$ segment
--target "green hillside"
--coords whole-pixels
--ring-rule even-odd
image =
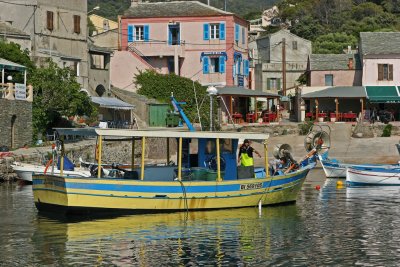
[[[261,14],[262,11],[270,7],[275,4],[279,0],[226,0],[227,11],[235,13],[239,15],[248,19],[252,19],[256,14]],[[118,14],[122,14],[130,5],[131,0],[88,0],[88,10],[92,10],[92,8],[96,6],[100,6],[100,10],[96,11],[95,14],[116,20]],[[224,9],[225,0],[210,0],[210,4],[215,7],[219,8]],[[163,2],[166,0],[151,0],[148,2]],[[199,0],[200,2],[207,3],[207,0]]]

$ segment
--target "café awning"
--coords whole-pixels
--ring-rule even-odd
[[[99,105],[100,107],[104,108],[122,110],[133,110],[134,108],[134,106],[121,100],[116,98],[106,97],[91,97],[92,102]]]
[[[330,87],[319,91],[317,91],[302,95],[303,100],[304,99],[325,98],[364,98],[366,97],[366,93],[364,87],[360,86],[338,86],[334,87]]]
[[[400,103],[400,97],[399,90],[400,90],[399,86],[366,86],[365,88],[368,100],[372,103]]]

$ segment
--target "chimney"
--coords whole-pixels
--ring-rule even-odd
[[[131,7],[137,7],[141,2],[142,4],[142,0],[131,0]]]
[[[351,45],[348,45],[347,52],[348,54],[352,54],[352,49]]]
[[[349,58],[348,61],[348,67],[351,71],[353,68],[353,58]]]

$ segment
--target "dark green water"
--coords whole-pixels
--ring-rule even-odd
[[[31,186],[8,185],[4,184],[0,185],[0,266],[400,266],[400,187],[376,188],[336,188],[336,180],[324,180],[321,170],[315,170],[310,175],[299,196],[297,204],[284,206],[263,208],[260,216],[257,208],[250,208],[209,212],[179,213],[159,215],[143,215],[77,222],[62,222],[39,216],[34,206]],[[321,185],[321,190],[316,190],[315,185]]]

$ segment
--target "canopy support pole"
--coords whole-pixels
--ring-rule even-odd
[[[267,140],[265,140],[264,143],[264,149],[265,165],[266,177],[270,176],[269,175],[269,171],[268,156],[268,151]]]
[[[182,137],[179,138],[178,159],[178,180],[181,181],[182,177],[182,141],[183,141]]]
[[[141,180],[144,180],[145,158],[145,140],[146,140],[144,136],[142,138],[142,149],[141,154],[142,152],[141,159]]]
[[[170,147],[169,138],[166,138],[167,142],[167,157],[166,155],[167,159],[166,165],[167,163],[167,166],[170,160]]]
[[[101,166],[102,150],[102,136],[100,135],[99,134],[98,150],[98,170],[97,177],[100,178],[101,178]]]
[[[221,172],[220,155],[220,140],[218,137],[216,140],[216,149],[217,165],[217,180],[218,182],[222,181],[221,176]]]
[[[361,118],[363,118],[364,108],[364,103],[363,98],[360,98],[361,106]]]
[[[132,145],[131,160],[131,168],[132,172],[134,168],[134,163],[135,159],[134,161],[135,153],[135,139],[133,136],[132,141]]]
[[[339,105],[338,98],[335,98],[336,110],[336,121],[339,121],[339,115],[338,117],[339,111]]]
[[[316,115],[315,121],[319,122],[318,121],[319,107],[318,106],[319,104],[318,99],[315,99]]]

